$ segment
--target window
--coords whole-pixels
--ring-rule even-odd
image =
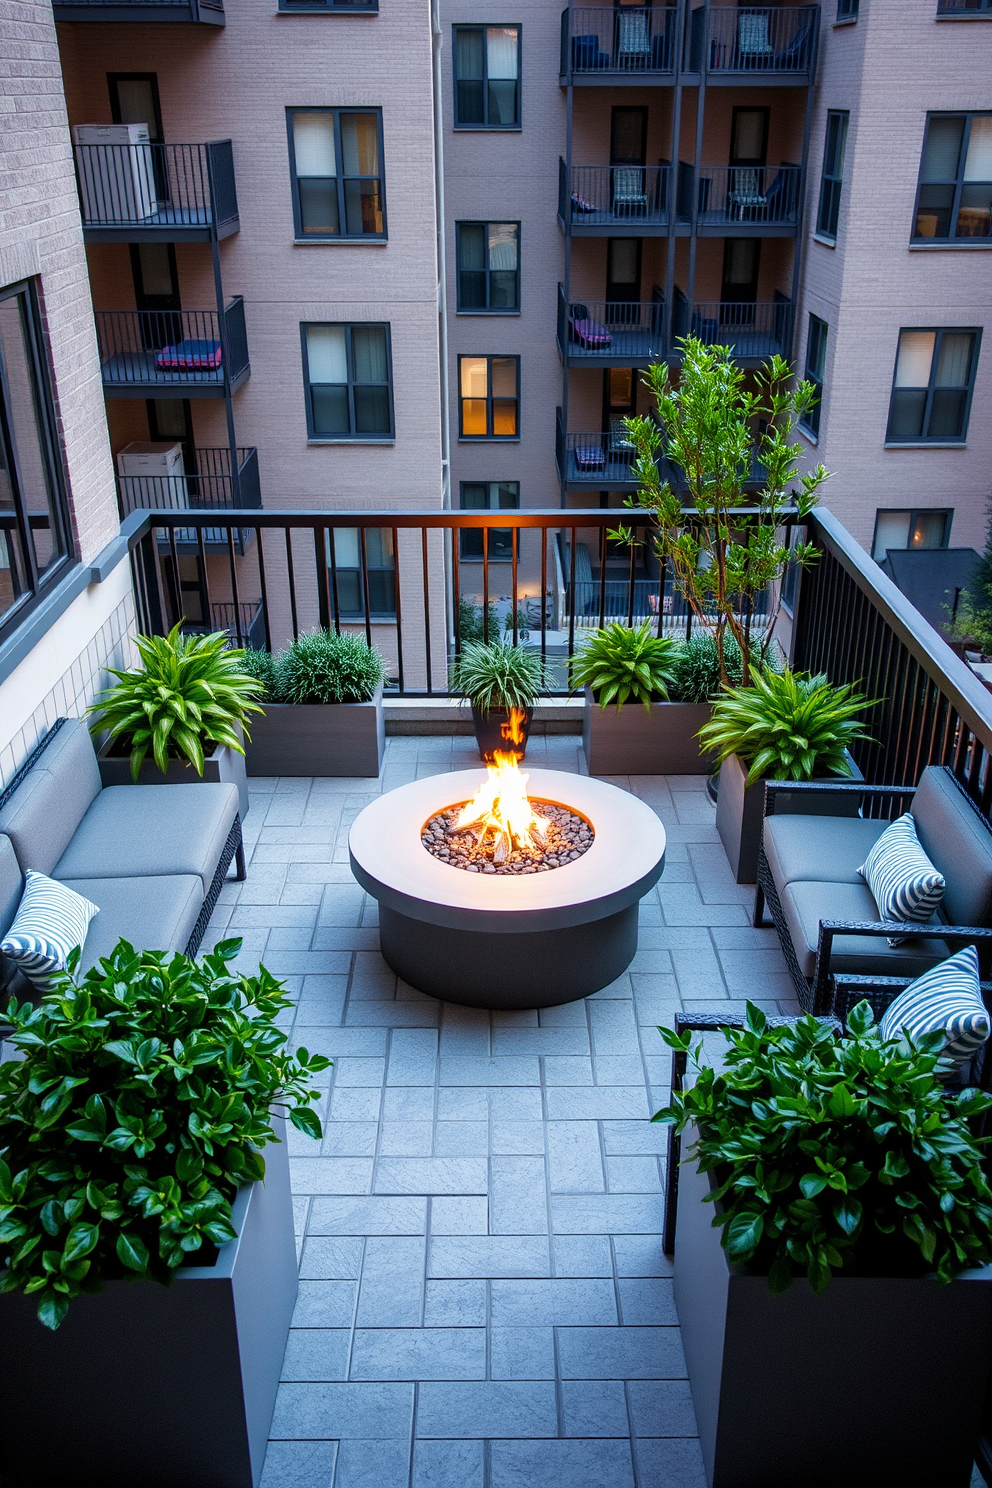
[[[519,438],[518,415],[519,391],[519,357],[494,356],[484,357],[461,356],[459,361],[460,411],[460,437],[465,438]]]
[[[814,385],[816,392],[816,400],[801,420],[802,426],[815,438],[819,434],[826,351],[827,324],[811,313],[809,317],[804,379]]]
[[[460,493],[460,506],[467,510],[515,510],[519,508],[519,482],[462,482]],[[490,561],[512,561],[512,529],[490,529],[488,536],[488,557]],[[483,529],[461,529],[460,555],[462,559],[483,560]]]
[[[937,17],[967,17],[987,15],[992,11],[992,0],[938,0],[937,9]]]
[[[888,550],[945,548],[948,543],[953,510],[879,510],[876,514],[875,532],[872,547],[872,557],[879,562],[883,561]]]
[[[859,12],[859,0],[838,0],[837,7],[836,18],[837,22],[850,21],[856,20]]]
[[[364,561],[361,534],[359,528],[340,528],[327,531],[327,561],[332,583],[336,582],[338,613],[343,616],[365,616],[365,586],[362,575],[367,575],[369,615],[392,617],[396,615],[396,562],[393,533],[390,529],[365,528]]]
[[[325,14],[348,13],[378,13],[378,0],[279,0],[278,10],[285,13],[320,13]]]
[[[966,435],[980,332],[973,330],[927,330],[905,329],[900,332],[892,394],[887,439],[891,443],[961,442]]]
[[[0,291],[0,636],[14,627],[70,558],[69,527],[61,468],[55,434],[55,422],[34,285],[25,283]]]
[[[376,441],[392,438],[393,429],[389,326],[367,324],[322,324],[302,326],[305,381],[308,393],[308,434],[313,439]]]
[[[456,26],[454,30],[455,126],[465,128],[519,128],[520,122],[519,27]]]
[[[992,235],[992,114],[931,115],[928,119],[921,163],[913,239],[944,241],[986,239]]]
[[[354,111],[327,108],[314,110],[288,110],[291,177],[293,186],[295,232],[297,240],[312,241],[386,237],[380,110]]]
[[[836,238],[838,224],[849,113],[845,111],[829,111],[827,116],[822,174],[816,230],[820,235],[832,239]]]
[[[458,311],[497,312],[514,312],[519,310],[519,223],[459,222],[456,227],[458,276],[457,303]]]

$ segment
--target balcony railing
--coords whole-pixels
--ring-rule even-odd
[[[768,227],[795,228],[798,224],[802,193],[802,171],[799,166],[761,167],[742,166],[694,168],[685,162],[679,163],[676,210],[680,221],[688,221],[692,218],[694,186],[696,194],[696,220],[698,226],[724,232],[733,224],[746,229]]]
[[[180,22],[221,26],[226,23],[222,0],[55,0],[53,8],[55,21],[119,23],[175,23]]]
[[[89,237],[127,238],[127,229],[140,229],[142,238],[172,240],[195,237],[225,237],[239,228],[238,207],[231,140],[199,144],[108,144],[76,145],[74,153],[84,228]]]
[[[558,341],[561,354],[569,363],[616,363],[628,365],[644,364],[665,354],[665,304],[661,291],[656,289],[654,298],[647,302],[602,302],[584,301],[566,302],[563,289],[559,286],[558,317]]]
[[[121,515],[125,516],[135,509],[175,510],[220,509],[237,507],[260,508],[261,500],[256,448],[251,447],[237,450],[237,494],[231,467],[230,449],[224,448],[200,448],[195,451],[195,471],[173,476],[118,476],[117,482]]]
[[[581,7],[571,10],[571,36],[569,32],[569,11],[562,12],[560,73],[563,78],[570,73],[579,82],[614,80],[618,74],[630,81],[650,81],[675,70],[676,7],[620,5],[615,7]]]
[[[222,342],[220,316],[214,310],[96,311],[96,322],[104,391],[117,396],[173,395],[183,397],[220,396],[240,385],[248,376],[249,368],[243,299],[237,296],[225,307]]]
[[[668,226],[670,214],[671,188],[671,167],[666,164],[655,166],[574,166],[569,170],[562,159],[559,164],[559,218],[572,232],[599,228],[612,230],[627,228],[639,232],[652,226]]]
[[[556,422],[556,458],[559,471],[569,488],[630,491],[636,489],[638,483],[634,474],[636,451],[627,434],[623,417],[612,420],[610,431],[602,433],[565,433],[559,407]],[[665,458],[659,458],[658,463],[662,476],[677,490],[685,488],[684,473]],[[746,488],[759,488],[765,484],[765,468],[755,454],[743,483]]]
[[[793,78],[796,82],[807,80],[814,64],[819,18],[819,5],[797,8],[718,5],[693,10],[690,25],[689,65],[691,71],[707,70],[710,75],[734,77],[760,75],[773,79]]]
[[[695,302],[690,309],[683,296],[677,291],[673,313],[673,336],[694,335],[708,345],[729,345],[735,358],[742,360],[764,360],[773,355],[788,356],[791,347],[792,303],[782,295],[771,302]]]

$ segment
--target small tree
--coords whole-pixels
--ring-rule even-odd
[[[977,645],[985,656],[992,653],[992,500],[988,503],[989,523],[984,551],[967,586],[961,591],[950,629],[953,639],[966,645]]]
[[[818,394],[806,380],[793,387],[790,365],[776,354],[754,378],[754,391],[745,387],[746,377],[727,346],[708,346],[694,336],[680,338],[684,357],[676,384],[666,363],[649,366],[642,380],[656,404],[657,418],[641,416],[626,419],[628,434],[638,453],[633,470],[640,490],[625,503],[651,512],[658,528],[650,537],[660,562],[670,567],[676,591],[682,593],[696,621],[714,633],[723,681],[727,680],[722,644],[728,629],[740,648],[746,685],[753,665],[764,662],[779,608],[770,616],[755,652],[751,645],[751,617],[756,601],[792,562],[808,567],[817,550],[805,541],[790,548],[782,540],[782,525],[791,508],[800,522],[812,511],[828,473],[822,465],[802,476],[797,474],[802,445],[789,442],[796,418],[810,409]],[[659,453],[683,473],[684,486],[661,478],[657,462]],[[755,457],[764,474],[765,485],[757,494],[745,490]],[[630,527],[622,527],[610,535],[628,543],[635,541]]]

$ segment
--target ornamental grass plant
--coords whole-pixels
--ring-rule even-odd
[[[470,704],[485,713],[515,708],[531,709],[541,694],[549,685],[549,672],[538,650],[510,644],[503,640],[495,640],[487,644],[478,641],[466,644],[450,668],[451,688],[462,694]]]
[[[652,702],[668,700],[675,672],[680,645],[674,638],[656,635],[654,622],[649,619],[634,629],[616,621],[594,632],[571,659],[570,680],[574,689],[589,686],[603,711],[615,701],[618,713],[627,701],[641,704],[650,713]]]
[[[362,635],[323,629],[302,632],[275,658],[274,671],[275,701],[300,704],[344,704],[369,702],[387,679],[386,661]]]

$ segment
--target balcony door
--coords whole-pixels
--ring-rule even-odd
[[[764,168],[766,162],[769,119],[769,109],[765,107],[733,107],[729,166]]]
[[[640,300],[642,243],[640,238],[609,238],[607,242],[607,277],[606,286],[607,318],[619,324],[636,324],[639,317],[638,304]]]
[[[149,142],[159,146],[164,139],[157,73],[108,73],[107,77],[112,121],[117,124],[147,124]],[[169,182],[162,149],[153,151],[153,164],[157,196],[160,203],[169,201]]]
[[[761,239],[727,238],[724,245],[724,258],[721,291],[721,325],[754,325],[754,306],[757,296],[760,262]]]
[[[647,107],[613,107],[611,118],[610,166],[644,166],[646,162]]]
[[[146,350],[158,350],[165,346],[183,340],[181,306],[174,246],[170,243],[142,243],[129,245],[136,308],[143,313],[140,318],[142,344]]]

